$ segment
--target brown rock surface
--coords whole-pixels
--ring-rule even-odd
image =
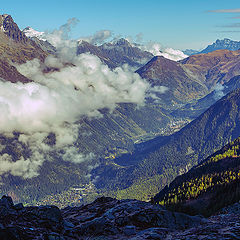
[[[0,15],[0,77],[8,81],[15,82],[19,81],[25,83],[31,81],[19,73],[13,65],[14,64],[21,64],[33,59],[37,58],[43,61],[48,54],[42,50],[35,42],[25,36],[25,35],[18,27],[16,23],[15,23],[10,15]]]

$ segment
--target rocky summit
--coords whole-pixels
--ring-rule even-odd
[[[77,239],[164,239],[170,232],[179,231],[183,231],[188,228],[196,227],[200,224],[204,224],[207,220],[199,216],[191,216],[181,213],[170,212],[161,206],[135,200],[118,200],[111,198],[103,197],[99,198],[92,203],[81,207],[68,207],[61,210],[55,206],[47,206],[33,207],[35,206],[24,207],[21,203],[14,205],[12,199],[4,195],[0,201],[0,240],[44,239],[48,240]]]
[[[148,239],[164,239],[168,240],[185,239],[240,239],[240,233],[239,229],[240,219],[240,204],[238,203],[223,209],[216,215],[209,218],[204,218],[200,216],[190,216],[182,213],[172,212],[167,210],[162,206],[136,200],[118,200],[108,197],[103,197],[99,198],[90,204],[79,207],[68,207],[61,210],[55,206],[42,206],[36,207],[32,206],[24,207],[21,203],[14,205],[12,199],[4,195],[0,201],[0,240],[26,240],[30,239],[47,240],[100,239],[108,240],[113,239],[129,239],[133,240]]]

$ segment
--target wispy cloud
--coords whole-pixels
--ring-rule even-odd
[[[101,31],[97,31],[94,35],[80,38],[79,40],[83,40],[88,42],[92,44],[103,44],[105,41],[106,40],[113,36],[113,32],[110,30],[99,30]]]
[[[240,8],[235,8],[237,9],[223,9],[213,10],[209,10],[208,12],[223,13],[240,13]]]
[[[218,31],[216,32],[227,33],[239,33],[240,31]]]
[[[231,17],[231,19],[240,19],[240,16],[233,16],[235,17]]]
[[[217,27],[230,28],[240,28],[240,23],[231,23],[233,24],[223,25]]]

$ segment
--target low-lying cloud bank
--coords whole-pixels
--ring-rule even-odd
[[[102,117],[98,109],[107,108],[111,111],[114,109],[117,103],[134,103],[140,105],[144,104],[146,94],[149,89],[149,84],[137,74],[128,70],[127,66],[111,70],[96,57],[89,54],[82,54],[76,57],[76,49],[77,45],[76,41],[68,40],[68,33],[71,29],[71,26],[75,24],[75,20],[73,18],[68,24],[61,27],[60,29],[46,35],[46,39],[57,48],[57,56],[48,56],[43,64],[38,58],[21,65],[16,66],[19,72],[34,81],[26,84],[0,81],[0,133],[11,137],[12,132],[19,132],[18,141],[29,149],[31,153],[30,157],[21,157],[16,160],[10,154],[5,153],[0,156],[0,175],[9,173],[15,176],[20,176],[24,178],[31,178],[37,176],[40,168],[45,161],[51,161],[51,153],[58,154],[62,160],[76,163],[80,163],[84,161],[89,161],[94,157],[94,153],[83,154],[74,144],[79,134],[79,126],[77,122],[82,116],[95,117]],[[45,141],[52,133],[54,139],[50,145]]]
[[[53,45],[57,50],[56,56],[50,55],[42,63],[38,58],[21,65],[16,65],[17,71],[33,81],[26,84],[0,81],[0,133],[10,138],[16,138],[17,133],[17,144],[20,152],[27,148],[30,154],[23,154],[17,159],[9,152],[4,151],[0,157],[0,175],[9,174],[26,178],[30,178],[38,176],[40,168],[45,161],[52,161],[53,157],[59,159],[77,164],[88,161],[91,167],[91,162],[96,156],[92,153],[83,153],[75,144],[79,136],[79,120],[83,117],[98,118],[103,116],[99,110],[105,108],[112,112],[118,103],[134,103],[140,106],[144,104],[146,98],[152,98],[156,103],[159,99],[158,95],[167,92],[168,88],[161,86],[151,88],[148,82],[135,73],[126,65],[121,68],[117,68],[112,70],[102,63],[98,57],[88,54],[76,55],[78,42],[73,40],[69,40],[71,29],[79,21],[73,17],[65,24],[58,29],[48,33],[44,33],[42,37]],[[106,30],[97,32],[94,36],[89,37],[89,41],[95,44],[103,42],[113,34],[109,31]],[[0,150],[6,148],[3,143],[0,146]]]

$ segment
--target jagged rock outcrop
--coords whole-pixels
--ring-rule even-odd
[[[25,43],[29,42],[29,40],[23,32],[19,29],[17,24],[15,23],[10,15],[5,14],[0,16],[0,23],[2,31],[10,38],[16,41],[22,41],[20,42]]]
[[[55,235],[61,233],[64,228],[64,224],[61,212],[57,207],[53,206],[29,207],[24,207],[21,203],[14,205],[12,199],[7,196],[3,196],[0,202],[0,239],[4,240],[5,239],[11,240],[20,239],[37,239],[37,236],[43,236],[39,239],[51,239],[49,238],[44,238],[45,234],[50,236],[52,231]]]
[[[0,202],[0,239],[13,239],[13,240],[28,239],[95,239],[100,236],[103,239],[149,239],[149,236],[165,237],[168,232],[176,230],[183,230],[187,228],[196,226],[207,220],[198,216],[191,216],[180,213],[175,213],[168,211],[162,206],[135,200],[119,200],[103,197],[96,200],[92,203],[81,207],[70,207],[60,210],[56,206],[25,207],[21,204],[14,205],[10,197],[3,196]]]
[[[196,239],[204,239],[213,240],[211,239],[231,240],[240,239],[240,233],[239,229],[240,219],[240,204],[238,203],[233,205],[225,208],[217,214],[207,219],[209,221],[203,224],[200,224],[196,227],[192,228],[182,231],[175,231],[167,235],[167,239],[173,239],[171,240],[179,239],[183,240]]]
[[[14,64],[21,64],[38,57],[42,62],[48,54],[47,52],[40,47],[32,40],[27,37],[18,27],[16,23],[15,23],[10,15],[5,14],[0,16],[0,77],[7,81],[16,82],[21,82],[25,83],[31,81],[18,72]]]
[[[110,43],[105,43],[99,46],[95,45],[92,44],[85,41],[80,41],[78,46],[77,53],[77,54],[86,53],[88,52],[99,57],[103,63],[107,64],[110,68],[114,68],[122,66],[124,64],[128,64],[129,66],[137,68],[141,66],[151,59],[153,56],[150,52],[144,51],[137,47],[132,45],[125,39],[122,38],[118,40],[118,41]]]
[[[190,216],[185,214],[167,211],[164,207],[145,202],[134,200],[118,200],[106,197],[102,197],[87,205],[79,207],[68,207],[61,210],[54,206],[25,207],[21,204],[14,205],[11,197],[3,196],[0,202],[0,240],[28,240],[32,239],[45,240],[54,240],[99,239],[109,240],[112,239],[129,239],[133,240],[152,239],[174,240],[179,239],[240,239],[240,233],[239,229],[240,219],[240,204],[238,203],[223,209],[218,214],[207,219],[199,216]]]

